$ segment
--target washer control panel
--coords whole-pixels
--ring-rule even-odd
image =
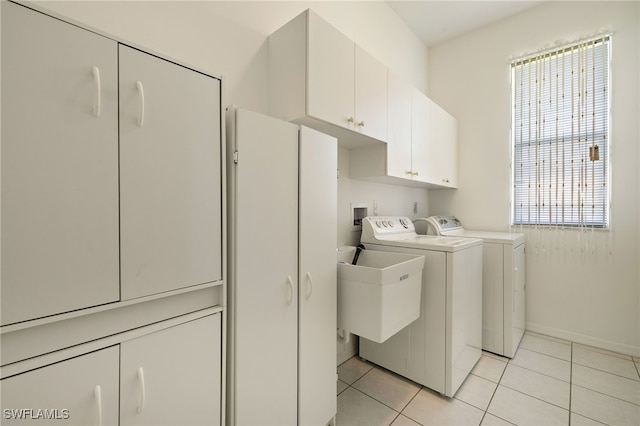
[[[367,233],[373,236],[379,236],[409,233],[415,233],[415,229],[411,220],[407,217],[389,216],[371,216],[363,218],[363,233]]]

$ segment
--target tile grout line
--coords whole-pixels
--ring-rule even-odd
[[[397,413],[393,420],[390,424],[392,424],[399,416],[402,412],[409,404],[418,394],[422,390],[424,386],[421,386],[418,390],[409,401],[408,403],[404,405],[402,409],[398,411],[395,408],[388,405],[384,402],[365,392],[353,386],[357,382],[376,368],[376,366],[372,366],[367,372],[362,375],[357,379],[350,385],[347,386],[352,388],[356,391],[379,403],[385,407],[388,408]]]
[[[396,413],[396,415],[391,423],[393,423],[398,416],[398,415],[402,413],[400,412],[381,401],[361,390],[357,388],[350,386],[351,387],[356,391],[369,398]]]
[[[496,387],[493,392],[481,419],[480,424],[481,425],[485,418],[492,401],[499,387],[503,377],[511,360],[511,359],[508,358],[505,364],[505,366],[496,385]],[[488,413],[492,415],[494,414]],[[493,415],[496,417],[498,416]]]
[[[569,375],[568,382],[558,378],[512,362],[514,360],[508,358],[504,360],[497,357],[489,357],[505,363],[505,366],[499,377],[494,390],[489,400],[480,420],[480,425],[485,419],[487,414],[494,415],[488,411],[491,404],[495,398],[499,386],[503,386],[514,391],[567,411],[569,416],[568,425],[572,425],[573,401],[573,386],[636,406],[640,406],[639,404],[587,387],[574,384],[573,380],[574,366],[579,366],[623,379],[638,381],[631,378],[609,371],[581,363],[575,362],[576,350],[575,342],[568,342],[569,352],[569,360],[543,352],[544,348],[536,350],[530,348],[522,347],[521,348],[547,357],[562,361],[569,362]],[[509,365],[513,365],[543,376],[555,379],[569,384],[569,394],[568,409],[526,393],[502,384],[507,369]],[[418,395],[425,387],[421,386],[408,401],[399,410],[390,406],[365,392],[358,389],[354,385],[377,367],[367,363],[370,367],[350,384],[343,381],[347,386],[338,396],[350,387],[367,397],[396,413],[390,424],[392,424],[398,420],[401,415],[419,424],[420,423],[402,412],[415,400]],[[636,362],[635,358],[631,357],[631,361],[639,378],[640,376],[640,362]],[[462,402],[471,407],[478,408],[471,404],[454,397],[458,401]],[[485,378],[473,373],[469,374],[483,379]],[[495,417],[505,421],[508,421],[497,416]],[[601,354],[603,355],[612,356],[608,354]],[[615,357],[624,360],[625,358]]]
[[[567,360],[558,356],[528,347],[524,346],[520,346],[518,347],[528,351],[566,362],[570,362],[573,367],[573,363],[581,366],[620,377],[632,380],[640,381],[640,371],[632,356],[631,357],[631,361],[636,369],[638,376],[638,380],[613,372],[573,360],[573,356],[574,344],[577,344],[576,342],[568,341],[569,342],[565,345],[570,347],[570,360]],[[612,357],[618,360],[628,361],[627,355],[621,354],[623,356],[616,356],[613,352],[609,353],[604,353],[596,348],[592,349],[587,345],[579,344],[581,346],[586,350],[601,355]],[[556,377],[516,364],[514,364],[515,366],[527,369],[531,371],[534,371],[549,377],[556,378]],[[564,344],[553,340],[547,340],[551,342],[560,344]]]
[[[640,380],[632,378],[606,370],[592,366],[583,364],[578,362],[575,362],[576,365],[603,373],[605,373],[616,377],[625,379],[630,380],[636,382],[640,382]]]
[[[623,402],[632,405],[639,407],[640,407],[640,404],[637,404],[620,398],[600,391],[588,388],[580,385],[575,384],[571,386],[574,386],[603,396]]]
[[[519,345],[513,358],[508,360],[510,363],[516,355],[518,350],[523,349],[527,351],[531,352],[561,361],[568,362],[571,366],[572,362],[572,352],[573,342],[567,341],[566,346],[569,346],[570,352],[569,360],[537,350],[523,346]],[[558,380],[562,381],[566,383],[571,383],[571,376],[568,382],[566,381],[540,371],[534,370],[531,368],[514,363],[513,365],[517,367],[521,368]],[[564,343],[556,342],[553,340],[547,340],[555,343],[566,345]]]
[[[571,362],[570,373],[569,406],[569,426],[571,426],[571,420],[573,411],[572,410],[572,406],[573,386],[575,386],[608,396],[614,398],[613,396],[607,395],[600,392],[589,389],[582,386],[576,385],[573,384],[573,363],[574,365],[573,356],[574,342],[571,342]],[[593,419],[582,414],[576,413],[581,416],[597,422],[601,422],[599,420]],[[578,365],[582,365],[583,364],[575,363]]]
[[[570,385],[571,376],[568,381],[566,380],[560,379],[556,377],[550,375],[528,367],[516,364],[512,364],[516,367],[524,369],[531,372],[539,374],[543,376],[557,380],[565,383],[569,383]],[[562,361],[568,362],[571,367],[571,362],[564,360]]]
[[[534,399],[543,403],[560,409],[564,411],[566,411],[570,413],[570,400],[569,403],[569,408],[566,408],[556,404],[552,402],[547,401],[536,396],[530,394],[526,392],[506,385],[499,384],[499,386],[502,386],[512,391],[525,396],[528,398]],[[565,383],[569,384],[571,388],[571,386],[569,382],[568,382],[562,381]],[[571,392],[570,395],[568,396],[571,396]]]
[[[417,396],[424,388],[425,390],[425,386],[421,385],[420,389],[416,393],[403,408],[400,412],[400,414],[401,414],[409,419],[422,426],[423,424],[403,413],[403,412],[408,406]]]

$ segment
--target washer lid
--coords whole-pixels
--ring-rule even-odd
[[[460,229],[454,229],[456,230],[447,231],[442,233],[443,236],[469,238],[479,238],[487,242],[492,243],[507,244],[516,246],[525,242],[525,235],[520,233],[497,232],[489,231],[479,231]]]
[[[372,241],[362,241],[365,245],[369,243],[381,245],[439,251],[450,252],[454,252],[482,244],[484,240],[471,238],[462,238],[438,236],[426,235],[395,235],[391,236],[384,236]]]
[[[473,246],[482,244],[482,240],[469,238],[457,238],[427,235],[418,235],[411,220],[406,217],[379,217],[367,217],[363,219],[361,242],[365,244],[368,243],[401,247],[452,252],[468,248]]]

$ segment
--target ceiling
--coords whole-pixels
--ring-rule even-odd
[[[428,46],[433,46],[462,34],[492,23],[542,3],[543,0],[526,1],[514,0],[491,1],[485,0],[424,0],[418,1],[386,0],[386,2],[400,17],[423,41]]]

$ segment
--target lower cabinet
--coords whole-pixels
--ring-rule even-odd
[[[120,425],[207,425],[220,424],[221,376],[220,315],[213,315],[121,343],[120,386]],[[213,337],[216,330],[218,338]]]
[[[50,363],[0,380],[2,425],[58,424],[63,425],[221,425],[222,385],[221,377],[222,365],[221,314],[217,313],[181,323],[171,322],[167,328],[155,326],[153,332],[141,335],[125,334],[121,342],[60,361]],[[111,343],[116,336],[105,339],[106,344]],[[94,342],[91,347],[100,347]]]
[[[93,425],[118,425],[119,359],[119,347],[116,345],[8,378],[0,381],[2,414],[2,425],[18,425],[53,424],[86,426]]]

